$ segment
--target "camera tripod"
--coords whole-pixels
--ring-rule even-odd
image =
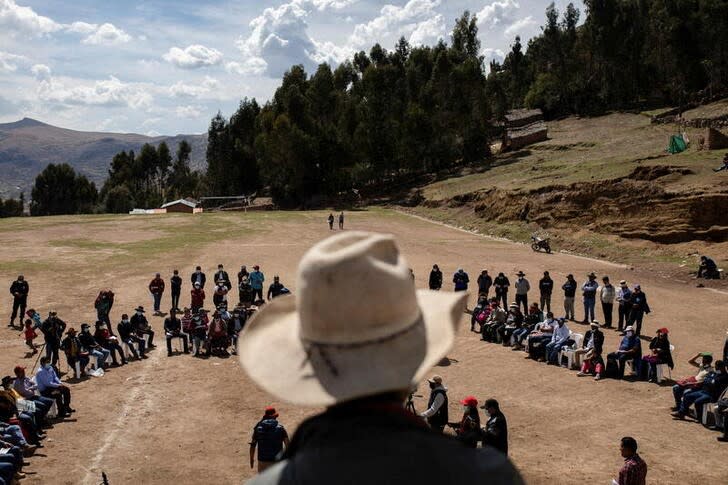
[[[413,393],[409,394],[406,402],[405,409],[413,414],[417,415],[413,400]]]

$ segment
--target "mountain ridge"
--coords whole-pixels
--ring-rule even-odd
[[[26,117],[14,122],[0,124],[0,198],[18,197],[20,192],[25,192],[28,197],[36,176],[50,163],[67,163],[94,182],[100,188],[108,174],[108,169],[114,155],[121,151],[138,150],[146,143],[157,145],[164,141],[170,146],[170,150],[174,153],[180,141],[186,140],[192,145],[191,168],[198,170],[204,170],[207,134],[194,135],[180,134],[169,136],[151,136],[134,133],[92,132],[74,130],[48,124],[32,118]]]

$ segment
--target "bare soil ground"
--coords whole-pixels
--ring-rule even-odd
[[[275,404],[280,410],[282,423],[292,432],[300,421],[317,411],[274,401],[248,380],[235,358],[198,360],[186,355],[165,356],[161,318],[151,317],[158,346],[149,359],[109,371],[105,376],[71,384],[76,413],[72,422],[60,423],[50,430],[45,449],[30,460],[28,484],[99,484],[102,469],[112,483],[231,483],[253,476],[247,458],[250,432],[266,405]],[[457,415],[459,399],[468,394],[498,398],[509,420],[511,456],[530,483],[608,483],[621,465],[617,441],[626,434],[636,437],[649,467],[648,483],[727,483],[726,448],[715,440],[716,434],[695,423],[672,421],[668,411],[673,402],[670,387],[638,382],[580,379],[573,372],[525,360],[523,353],[479,341],[469,330],[467,315],[447,364],[435,369],[450,388],[452,415]],[[99,288],[110,286],[117,295],[111,319],[115,320],[139,304],[152,306],[146,287],[156,270],[168,278],[173,268],[179,268],[184,278],[182,305],[189,302],[189,274],[198,263],[209,273],[221,262],[232,275],[243,264],[259,264],[269,279],[276,273],[295,292],[294,274],[300,257],[315,242],[329,235],[324,212],[290,213],[278,212],[125,217],[72,217],[6,221],[0,228],[2,278],[7,286],[22,271],[31,284],[30,304],[44,315],[52,308],[73,327],[94,320],[93,302]],[[513,274],[523,269],[534,286],[543,270],[549,270],[558,283],[570,272],[582,280],[588,271],[643,284],[654,312],[646,318],[644,334],[650,335],[657,327],[668,326],[677,349],[675,377],[691,374],[687,359],[699,351],[720,351],[725,333],[724,309],[728,295],[661,278],[652,271],[563,254],[535,254],[526,246],[485,238],[389,211],[373,210],[348,214],[347,228],[394,233],[415,272],[417,287],[426,287],[430,267],[437,262],[447,276],[463,266],[474,280],[481,268]],[[0,369],[7,375],[17,363],[31,366],[35,359],[27,358],[21,336],[0,324]],[[607,331],[606,349],[617,348],[617,332]],[[10,297],[5,295],[0,314],[7,319]],[[417,410],[425,408],[425,397],[416,399]],[[584,333],[586,327],[571,323],[572,329]]]

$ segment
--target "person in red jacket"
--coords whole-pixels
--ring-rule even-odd
[[[164,281],[161,277],[160,273],[156,273],[155,278],[150,282],[149,286],[149,290],[153,297],[154,303],[154,314],[157,316],[161,315],[160,308],[161,300],[163,293],[165,289],[165,285]]]
[[[195,282],[192,290],[191,291],[191,309],[193,314],[198,312],[197,311],[204,306],[205,294],[204,290],[201,288],[201,284],[199,282]]]

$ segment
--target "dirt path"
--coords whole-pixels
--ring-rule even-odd
[[[109,371],[104,377],[72,384],[76,422],[60,423],[50,430],[43,456],[32,457],[27,483],[57,484],[99,483],[102,469],[113,483],[230,483],[252,475],[247,463],[249,433],[266,404],[279,406],[282,421],[290,430],[315,411],[274,402],[247,379],[235,359],[196,359],[182,354],[166,358],[161,319],[153,317],[157,347],[147,360]],[[627,434],[637,437],[650,468],[649,483],[728,483],[724,446],[715,441],[716,434],[692,422],[677,422],[670,419],[671,388],[641,383],[578,379],[573,372],[524,360],[522,353],[479,341],[470,331],[465,319],[447,366],[436,368],[450,389],[453,415],[457,413],[456,400],[468,394],[499,399],[509,420],[512,457],[531,483],[608,483],[620,466],[618,439]],[[139,304],[152,305],[145,286],[157,270],[167,279],[176,266],[184,277],[182,304],[188,303],[189,274],[197,263],[210,275],[219,262],[233,275],[241,264],[260,264],[269,280],[276,273],[295,291],[294,273],[299,258],[313,243],[329,235],[323,212],[299,213],[204,215],[204,224],[191,224],[185,216],[119,220],[116,230],[125,237],[125,244],[93,246],[96,223],[89,220],[9,232],[0,232],[6,250],[0,257],[0,273],[8,285],[22,266],[32,288],[31,303],[45,315],[52,306],[71,325],[94,319],[93,300],[100,286],[111,286],[117,294],[112,320]],[[607,263],[561,254],[535,254],[527,247],[482,237],[400,214],[378,211],[349,213],[347,227],[394,233],[415,272],[418,287],[426,287],[430,265],[438,262],[447,279],[460,266],[467,270],[474,281],[481,268],[510,275],[522,269],[534,287],[542,271],[549,270],[559,286],[566,273],[573,273],[580,283],[589,271],[642,284],[654,311],[645,320],[645,335],[666,325],[677,348],[675,377],[691,373],[685,361],[698,350],[720,352],[726,328],[723,312],[728,295],[699,289]],[[0,367],[6,375],[16,363],[32,365],[33,359],[24,359],[23,341],[3,324],[0,328]],[[148,230],[171,226],[180,239],[179,248],[151,240],[137,244],[160,244],[161,254],[150,253],[145,246],[132,246],[138,257],[114,259]],[[81,232],[88,243],[71,246],[48,243]],[[617,333],[607,331],[605,350],[612,351],[618,344]],[[7,316],[9,299],[2,300],[1,315]],[[418,411],[426,404],[424,397],[414,400]],[[574,323],[573,330],[584,333],[586,327]],[[560,299],[554,297],[554,306],[560,313]],[[577,304],[577,316],[584,314]]]

